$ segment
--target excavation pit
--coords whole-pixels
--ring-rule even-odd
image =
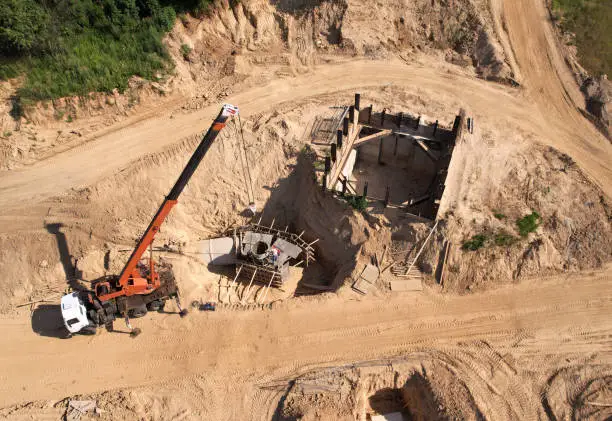
[[[322,171],[320,182],[323,189],[336,193],[372,213],[383,213],[392,219],[407,214],[428,220],[435,220],[444,191],[446,178],[454,147],[462,126],[462,116],[458,115],[450,126],[445,126],[438,121],[426,122],[421,117],[402,112],[392,115],[385,110],[376,113],[372,106],[360,109],[360,95],[356,93],[354,105],[339,109],[335,107],[328,117],[320,119],[313,127],[311,138],[319,155],[324,158],[323,165],[317,165]],[[352,198],[363,198],[359,202]]]

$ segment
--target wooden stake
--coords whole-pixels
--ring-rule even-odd
[[[308,244],[308,248],[309,247],[318,242],[319,240],[319,238],[318,238],[312,242]]]
[[[275,276],[275,273],[273,273],[268,284],[264,294],[262,298],[258,301],[259,304],[263,304],[264,302],[271,285],[273,280]]]
[[[246,297],[245,297],[243,293],[243,296],[241,300],[241,304],[244,304],[246,298],[247,301],[250,295],[251,287],[253,282],[258,268],[255,268],[251,279],[247,288]]]
[[[235,277],[230,283],[228,286],[228,288],[226,296],[225,301],[228,301],[230,294],[231,289],[234,283],[237,279],[240,274],[241,270],[242,270],[243,266],[241,265],[238,270]]]
[[[438,224],[437,220],[433,227],[428,236],[424,242],[412,263],[404,275],[408,275],[410,271],[415,264],[423,250],[424,250],[425,246],[435,230]]]

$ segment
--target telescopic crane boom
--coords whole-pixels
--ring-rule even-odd
[[[176,204],[180,195],[209,149],[215,139],[230,117],[238,114],[238,108],[226,103],[204,137],[171,190],[162,203],[156,214],[141,238],[118,278],[116,287],[104,292],[102,287],[96,290],[99,300],[105,301],[122,296],[129,296],[137,294],[148,294],[160,286],[159,274],[155,272],[153,261],[148,262],[150,266],[148,276],[143,276],[136,266],[149,246],[152,247],[153,240],[167,216]]]
[[[175,298],[182,317],[187,312],[182,310],[178,298],[178,288],[172,275],[166,276],[168,272],[164,272],[162,278],[156,270],[152,256],[152,243],[161,226],[172,209],[177,203],[179,197],[218,135],[229,118],[238,114],[238,108],[229,104],[225,104],[200,143],[169,193],[165,198],[131,255],[120,274],[116,276],[109,276],[96,282],[93,287],[93,291],[77,291],[62,297],[61,308],[64,324],[70,333],[95,333],[98,326],[104,325],[112,331],[113,321],[122,315],[134,335],[140,330],[131,328],[128,317],[141,317],[149,310],[162,310],[167,299]],[[148,268],[139,263],[148,247],[151,251]]]

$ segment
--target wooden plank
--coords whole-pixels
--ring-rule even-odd
[[[378,138],[387,136],[391,134],[392,134],[392,130],[388,129],[384,129],[379,132],[360,138],[354,141],[353,146],[354,147],[360,146],[361,145],[369,141],[378,139]]]
[[[416,142],[428,156],[433,161],[435,162],[436,161],[439,159],[430,149],[422,140],[418,139],[417,138]]]

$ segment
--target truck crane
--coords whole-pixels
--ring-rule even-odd
[[[180,195],[229,118],[238,115],[239,109],[233,105],[225,104],[203,138],[168,195],[167,195],[136,246],[120,274],[116,275],[106,276],[92,283],[92,290],[75,291],[61,297],[61,311],[64,324],[71,337],[73,333],[94,334],[99,326],[105,326],[109,331],[113,331],[113,323],[116,318],[123,316],[132,336],[139,335],[140,329],[131,327],[130,319],[144,316],[147,312],[163,309],[167,300],[175,299],[181,318],[188,312],[181,308],[178,289],[171,268],[156,264],[153,258],[153,241],[161,226],[172,209],[177,203]],[[151,250],[148,265],[140,262],[147,249]]]

